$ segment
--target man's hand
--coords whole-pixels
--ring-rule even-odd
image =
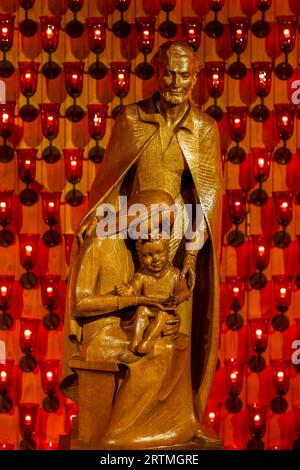
[[[88,217],[86,221],[80,226],[79,230],[76,235],[80,247],[83,247],[84,241],[85,238],[89,237],[97,225],[98,221],[98,219],[95,214],[93,214],[89,217]]]
[[[184,258],[183,265],[180,276],[180,280],[182,281],[186,276],[188,273],[188,277],[187,281],[189,290],[191,295],[195,286],[196,274],[196,264],[197,256],[187,253]]]

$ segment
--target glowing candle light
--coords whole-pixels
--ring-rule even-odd
[[[282,122],[283,126],[287,126],[288,124],[288,117],[286,116],[282,116]]]
[[[238,375],[238,373],[239,372],[235,371],[231,373],[230,376],[231,381],[233,384],[236,383]]]
[[[53,27],[51,27],[50,24],[47,28],[46,33],[49,40],[52,39],[53,39],[54,35]]]
[[[2,115],[2,120],[3,124],[6,124],[9,120],[9,114],[4,112]]]
[[[264,168],[265,161],[264,158],[259,158],[258,161],[258,165],[260,168]]]
[[[213,86],[218,86],[219,84],[219,74],[215,73],[212,76],[212,80]]]
[[[257,329],[255,333],[256,335],[257,340],[261,340],[262,339],[263,331],[261,329]]]
[[[7,39],[8,37],[8,28],[6,27],[2,27],[2,35],[3,39]]]
[[[5,201],[1,201],[0,204],[0,208],[1,212],[6,212],[7,205]]]
[[[214,423],[216,416],[217,415],[213,412],[210,412],[208,415],[209,421],[212,423]]]
[[[256,427],[260,427],[261,423],[261,416],[258,414],[256,414],[253,419],[254,420],[254,424]]]
[[[33,332],[29,329],[25,329],[24,332],[24,336],[25,340],[29,341],[31,337],[32,333]]]
[[[281,288],[280,289],[280,298],[285,299],[286,297],[287,289],[283,287]]]
[[[284,373],[283,371],[279,371],[278,370],[277,375],[278,382],[283,382],[284,380]]]
[[[263,246],[259,246],[258,248],[258,252],[260,256],[263,256],[265,253],[265,247]]]
[[[31,245],[26,245],[25,248],[25,252],[26,256],[31,256],[32,254],[33,249]]]
[[[25,419],[25,423],[26,425],[30,425],[32,421],[32,419],[31,415],[27,414],[29,415],[26,415],[24,419]]]
[[[241,30],[240,28],[236,30],[236,38],[238,39],[242,39],[243,34],[242,29]]]
[[[285,38],[286,39],[290,39],[290,30],[287,28],[285,28],[283,32],[283,34]]]
[[[1,295],[2,297],[6,297],[7,293],[7,289],[8,290],[6,286],[1,286],[0,292],[1,290]]]
[[[53,373],[52,371],[48,371],[47,370],[46,375],[48,382],[54,381],[53,380]]]
[[[7,372],[5,371],[1,371],[0,376],[0,380],[2,383],[6,382],[7,378]]]

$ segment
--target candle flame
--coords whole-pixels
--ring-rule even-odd
[[[241,121],[240,118],[235,118],[234,121],[235,124],[240,124]]]
[[[2,119],[3,123],[7,123],[9,119],[9,114],[4,112],[2,115]]]
[[[31,415],[27,415],[26,414],[25,419],[26,424],[30,424],[32,420],[32,419]]]
[[[257,329],[256,331],[256,335],[257,339],[261,340],[260,339],[262,338],[263,332],[261,329]]]
[[[259,254],[262,255],[265,253],[265,247],[263,246],[259,246],[258,249]]]
[[[286,27],[283,31],[283,34],[286,39],[289,39],[290,37],[290,30],[287,28]]]
[[[50,208],[54,208],[55,205],[54,202],[50,201],[48,204],[49,209]]]
[[[25,329],[24,332],[24,336],[26,340],[29,340],[32,334],[32,331],[29,329]]]
[[[51,371],[47,371],[46,376],[49,381],[51,381],[53,378],[53,372]]]
[[[1,295],[4,296],[7,294],[7,290],[8,290],[6,286],[1,286]]]
[[[277,373],[277,377],[279,382],[283,382],[284,378],[284,372],[282,371],[278,371]]]
[[[1,381],[4,382],[6,381],[7,377],[7,372],[5,371],[1,371],[0,376]]]
[[[208,416],[211,423],[213,423],[215,420],[216,416],[214,412],[210,412]]]
[[[288,208],[288,202],[284,201],[283,203],[282,201],[281,208],[285,209]]]
[[[2,201],[1,203],[0,201],[0,205],[1,209],[6,209],[6,202]]]

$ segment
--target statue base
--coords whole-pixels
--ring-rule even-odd
[[[202,442],[191,441],[189,442],[175,445],[171,446],[167,446],[153,447],[145,449],[137,449],[139,451],[145,451],[163,450],[167,451],[178,450],[193,450],[197,451],[212,450],[224,450],[222,444],[210,444]],[[71,443],[70,450],[85,450],[83,451],[92,450],[104,450],[102,451],[126,450],[130,451],[135,450],[134,448],[121,449],[117,449],[105,448],[101,445],[91,444],[85,442],[79,439],[71,439]]]

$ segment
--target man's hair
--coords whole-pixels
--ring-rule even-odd
[[[168,57],[168,52],[173,49],[176,55],[189,58],[194,67],[195,73],[197,74],[199,70],[200,66],[200,62],[193,49],[188,43],[180,42],[182,41],[168,41],[162,44],[156,54],[152,57],[151,62],[157,74],[161,67],[166,61]]]

